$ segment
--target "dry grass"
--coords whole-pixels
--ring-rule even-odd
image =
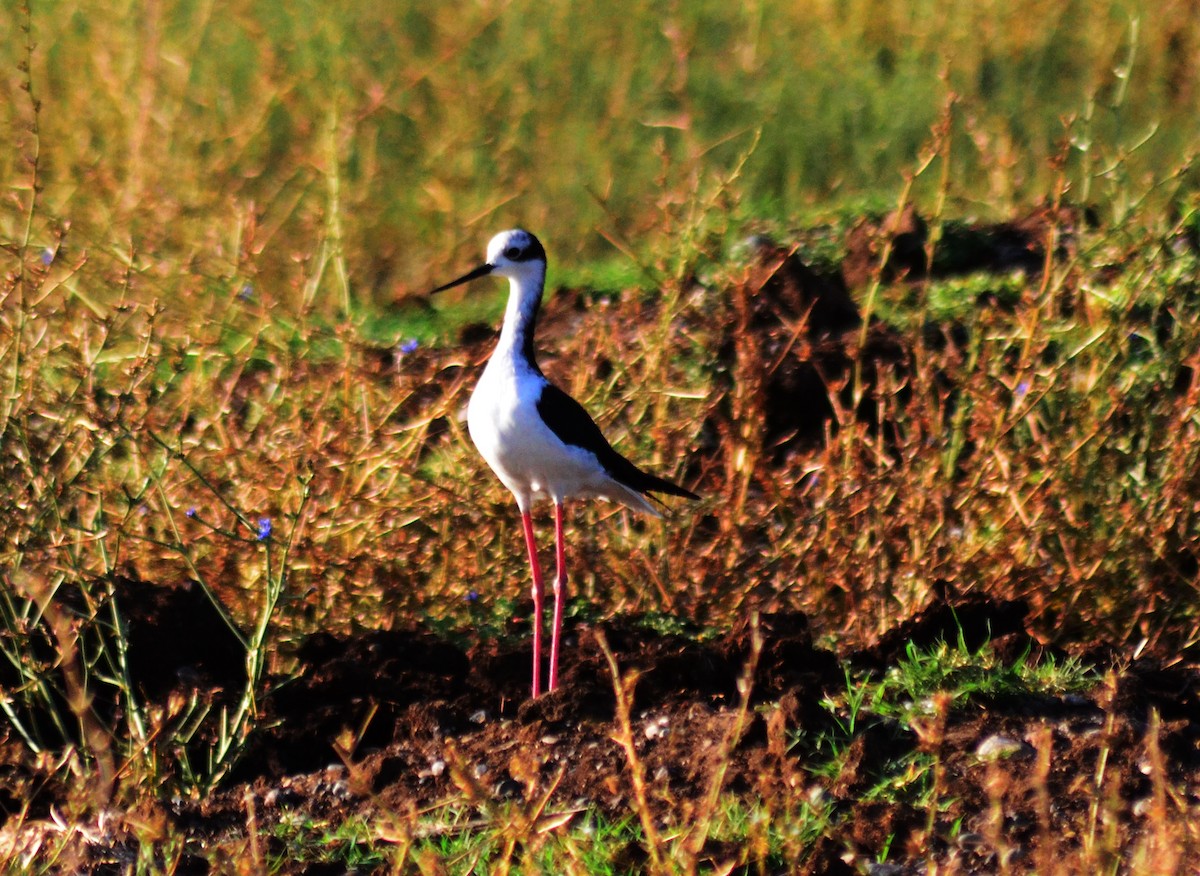
[[[941,16],[864,4],[812,9],[809,19],[772,4],[649,17],[482,5],[430,14],[406,8],[334,19],[306,6],[290,13],[151,3],[140,16],[100,16],[76,2],[26,13],[26,36],[0,55],[12,100],[2,112],[20,142],[0,158],[8,196],[0,220],[5,275],[0,291],[0,605],[8,750],[71,790],[68,819],[22,833],[28,814],[18,806],[0,842],[49,870],[116,811],[143,854],[135,868],[172,870],[188,845],[147,801],[211,792],[254,730],[266,679],[285,675],[305,634],[421,623],[463,636],[502,632],[526,574],[510,500],[475,458],[459,417],[488,342],[459,343],[455,319],[396,302],[478,246],[477,229],[517,217],[540,229],[563,263],[608,241],[629,259],[608,299],[563,292],[547,306],[546,370],[592,410],[621,450],[706,496],[661,527],[601,507],[575,508],[581,613],[666,613],[719,629],[755,611],[804,610],[826,641],[867,644],[943,592],[1027,600],[1038,636],[1190,665],[1200,633],[1195,607],[1200,528],[1200,321],[1197,205],[1188,155],[1196,29],[1185,3],[1165,4],[1132,28],[1122,6],[966,5]],[[763,433],[769,387],[787,357],[810,358],[820,344],[799,323],[754,321],[771,270],[723,250],[757,206],[872,193],[882,167],[910,167],[899,201],[920,203],[932,220],[928,261],[956,207],[1091,195],[1103,206],[1103,225],[1046,223],[1044,270],[1022,279],[1011,307],[990,306],[936,280],[894,281],[879,267],[859,304],[902,328],[900,360],[872,362],[883,328],[848,335],[825,442],[784,452]],[[991,766],[980,777],[979,834],[1009,872],[1184,872],[1196,862],[1195,777],[1180,785],[1161,746],[1158,717],[1139,735],[1111,719],[1086,787],[1095,800],[1070,843],[1050,832],[1051,742],[1018,781]],[[705,840],[729,831],[744,851],[708,863],[762,872],[808,859],[831,815],[801,785],[731,802],[717,781],[703,811],[704,835],[664,832],[643,804],[640,828],[545,838],[547,788],[532,789],[522,811],[487,815],[484,850],[420,843],[418,813],[389,813],[399,845],[372,849],[382,862],[434,873],[484,859],[585,873],[596,849],[643,842],[659,872],[696,872]],[[227,701],[150,701],[130,682],[115,576],[167,584],[196,580],[221,608],[247,653],[247,684]],[[1010,860],[1001,824],[1014,795],[1029,794],[1042,816],[1035,861]],[[1118,739],[1144,760],[1154,793],[1136,813],[1105,767]],[[932,771],[924,856],[941,872],[963,872],[944,846],[944,763]],[[937,315],[966,339],[934,344],[919,328],[933,301],[950,298]],[[597,61],[533,51],[569,35]],[[252,805],[242,851],[262,863]],[[639,775],[627,710],[619,731]],[[768,206],[778,230],[801,212]],[[943,727],[921,741],[939,759]],[[227,846],[213,853],[218,868],[240,855]],[[756,81],[773,84],[742,108]],[[714,59],[717,32],[733,41]]]

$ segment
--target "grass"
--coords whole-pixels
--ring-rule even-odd
[[[854,676],[823,704],[829,728],[789,740],[807,775],[791,788],[731,795],[715,782],[689,835],[681,801],[663,825],[645,801],[616,819],[594,811],[541,834],[538,810],[437,809],[430,820],[385,812],[400,828],[384,842],[379,823],[311,819],[237,825],[210,847],[141,811],[221,793],[256,727],[262,699],[294,669],[296,645],[310,634],[421,624],[463,641],[510,635],[516,593],[480,583],[525,580],[517,525],[504,492],[476,460],[459,417],[487,344],[459,342],[470,325],[495,322],[503,304],[499,288],[429,305],[419,293],[475,263],[489,230],[523,222],[551,245],[551,288],[579,311],[548,327],[546,369],[594,413],[620,449],[707,497],[665,527],[619,522],[608,507],[577,509],[589,562],[571,612],[595,618],[641,613],[649,634],[722,630],[754,609],[806,611],[823,642],[868,643],[944,589],[1028,601],[1040,637],[1176,658],[1195,646],[1200,338],[1193,57],[1200,35],[1185,3],[977,4],[688,4],[664,11],[485,4],[449,9],[151,3],[136,14],[50,0],[7,12],[19,38],[0,45],[4,124],[17,140],[0,154],[0,522],[0,680],[9,760],[25,765],[6,800],[54,786],[64,824],[5,802],[13,861],[46,871],[78,859],[80,839],[119,809],[134,871],[172,870],[197,857],[224,868],[243,854],[277,871],[301,861],[467,873],[477,862],[564,872],[696,871],[772,872],[808,862],[818,845],[881,800],[920,811],[910,850],[878,842],[871,852],[966,867],[955,837],[978,832],[1004,861],[1003,815],[967,831],[962,822],[1050,792],[1053,776],[1046,742],[1024,786],[954,759],[946,729],[998,697],[1104,693],[1106,683],[1073,658],[1006,661],[956,644],[915,648],[881,677]],[[855,225],[883,222],[899,201],[928,218],[927,276],[887,277],[879,261],[856,302],[907,340],[903,367],[875,371],[855,344],[824,443],[783,453],[762,434],[779,339],[751,333],[764,275],[735,244],[754,231],[794,244],[806,263],[836,271]],[[1062,858],[1101,873],[1140,863],[1182,872],[1196,847],[1155,719],[1133,740],[1111,719],[1087,781],[1099,802]],[[132,681],[120,577],[165,584],[193,580],[221,610],[245,657],[245,682],[221,698],[154,701]],[[958,272],[975,219],[1008,220],[1035,203],[1069,208],[1041,227],[1049,253],[1041,273]],[[1137,821],[1107,763],[1123,746],[1149,764],[1151,819]],[[916,737],[909,753],[859,777],[851,761],[878,726]],[[963,343],[929,343],[926,323],[958,329]],[[854,771],[854,801],[827,796]]]
[[[1028,651],[1012,663],[1001,662],[987,648],[971,654],[960,641],[955,648],[943,643],[933,649],[922,650],[909,643],[905,659],[890,669],[875,698],[882,702],[874,707],[880,713],[902,718],[913,710],[929,711],[934,694],[948,695],[950,708],[961,707],[967,703],[994,698],[1041,694],[1059,695],[1086,692],[1095,688],[1101,679],[1077,658],[1057,659],[1051,656],[1031,664]]]
[[[854,675],[847,668],[845,691],[825,698],[821,704],[831,718],[830,728],[814,733],[799,733],[792,746],[808,754],[813,774],[834,783],[846,769],[852,745],[874,730],[893,737],[922,735],[930,718],[944,722],[950,714],[970,713],[1005,700],[1090,694],[1102,683],[1099,675],[1075,658],[1057,659],[1051,655],[1032,662],[1028,651],[1010,663],[998,658],[988,645],[972,653],[960,639],[954,646],[942,642],[926,650],[909,643],[905,657],[880,676]],[[883,763],[880,771],[869,778],[863,799],[928,801],[933,760],[930,752],[917,749]]]
[[[29,63],[40,111],[41,196],[47,208],[35,227],[37,247],[55,247],[55,218],[70,224],[71,246],[98,253],[158,255],[142,268],[189,264],[194,287],[239,289],[245,281],[294,308],[383,307],[475,254],[496,221],[545,229],[558,263],[583,263],[632,248],[644,259],[671,236],[655,217],[662,210],[685,211],[696,184],[741,166],[739,218],[784,220],[841,202],[891,202],[948,101],[953,101],[944,169],[917,182],[921,199],[936,199],[941,175],[958,212],[1002,215],[1050,191],[1064,138],[1072,145],[1064,156],[1080,196],[1126,211],[1153,170],[1178,165],[1197,135],[1186,60],[1195,29],[1184,7],[1147,6],[1130,0],[1043,5],[954,4],[949,10],[859,2],[800,9],[768,0],[741,10],[710,2],[653,13],[545,11],[519,1],[444,13],[410,5],[332,11],[307,3],[279,12],[239,3],[219,15],[198,1],[156,5],[137,21],[96,15],[74,0],[32,4],[34,52],[27,60],[21,40],[9,41],[0,57],[11,95],[19,93]],[[28,193],[28,137],[1,158],[3,175]],[[28,101],[11,101],[4,107],[6,129],[23,132],[31,121]],[[143,282],[177,287],[183,277],[160,276]]]

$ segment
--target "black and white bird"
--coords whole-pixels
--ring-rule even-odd
[[[488,244],[486,262],[461,277],[432,291],[439,292],[490,274],[507,277],[511,286],[499,339],[468,404],[468,429],[473,442],[492,470],[515,497],[521,515],[533,580],[533,697],[541,693],[541,665],[543,586],[530,510],[535,497],[546,496],[555,503],[556,569],[548,690],[556,689],[566,581],[563,503],[569,498],[599,498],[619,502],[639,512],[660,516],[646,496],[655,492],[696,499],[695,493],[642,470],[614,450],[582,405],[545,378],[535,359],[534,332],[545,283],[547,259],[541,242],[527,230],[515,229],[498,233]]]

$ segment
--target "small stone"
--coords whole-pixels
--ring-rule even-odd
[[[993,760],[1031,752],[1032,748],[1026,743],[1001,734],[993,734],[980,742],[977,746],[975,753],[980,760]]]
[[[644,732],[647,739],[652,740],[666,735],[669,724],[669,718],[664,715],[649,722],[645,727]]]
[[[981,848],[985,842],[985,838],[980,834],[973,832],[967,831],[958,835],[956,842],[960,849],[971,851]]]
[[[479,709],[471,714],[468,719],[471,723],[482,724],[486,722],[487,718],[487,712],[483,709]]]
[[[476,778],[479,778],[483,776],[487,773],[489,768],[487,764],[483,763],[479,763],[474,767],[473,771]]]
[[[867,866],[867,873],[871,876],[903,876],[904,872],[903,866],[895,863],[877,862],[873,862]]]
[[[442,775],[446,767],[445,761],[438,759],[432,762],[429,769],[430,776],[437,777]]]

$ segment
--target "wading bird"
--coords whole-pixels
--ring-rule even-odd
[[[578,402],[547,380],[536,363],[534,347],[535,325],[544,290],[547,263],[545,251],[536,237],[525,230],[517,229],[497,233],[488,244],[486,262],[459,278],[436,289],[436,293],[490,274],[509,278],[510,292],[499,339],[468,404],[468,431],[480,454],[515,498],[521,515],[533,580],[533,697],[540,695],[543,598],[543,583],[530,511],[535,496],[545,496],[554,501],[557,569],[555,579],[548,690],[556,689],[566,581],[563,504],[567,498],[595,497],[619,502],[634,510],[656,516],[660,513],[645,497],[655,492],[696,499],[697,495],[669,481],[643,471],[613,449],[590,416]]]

